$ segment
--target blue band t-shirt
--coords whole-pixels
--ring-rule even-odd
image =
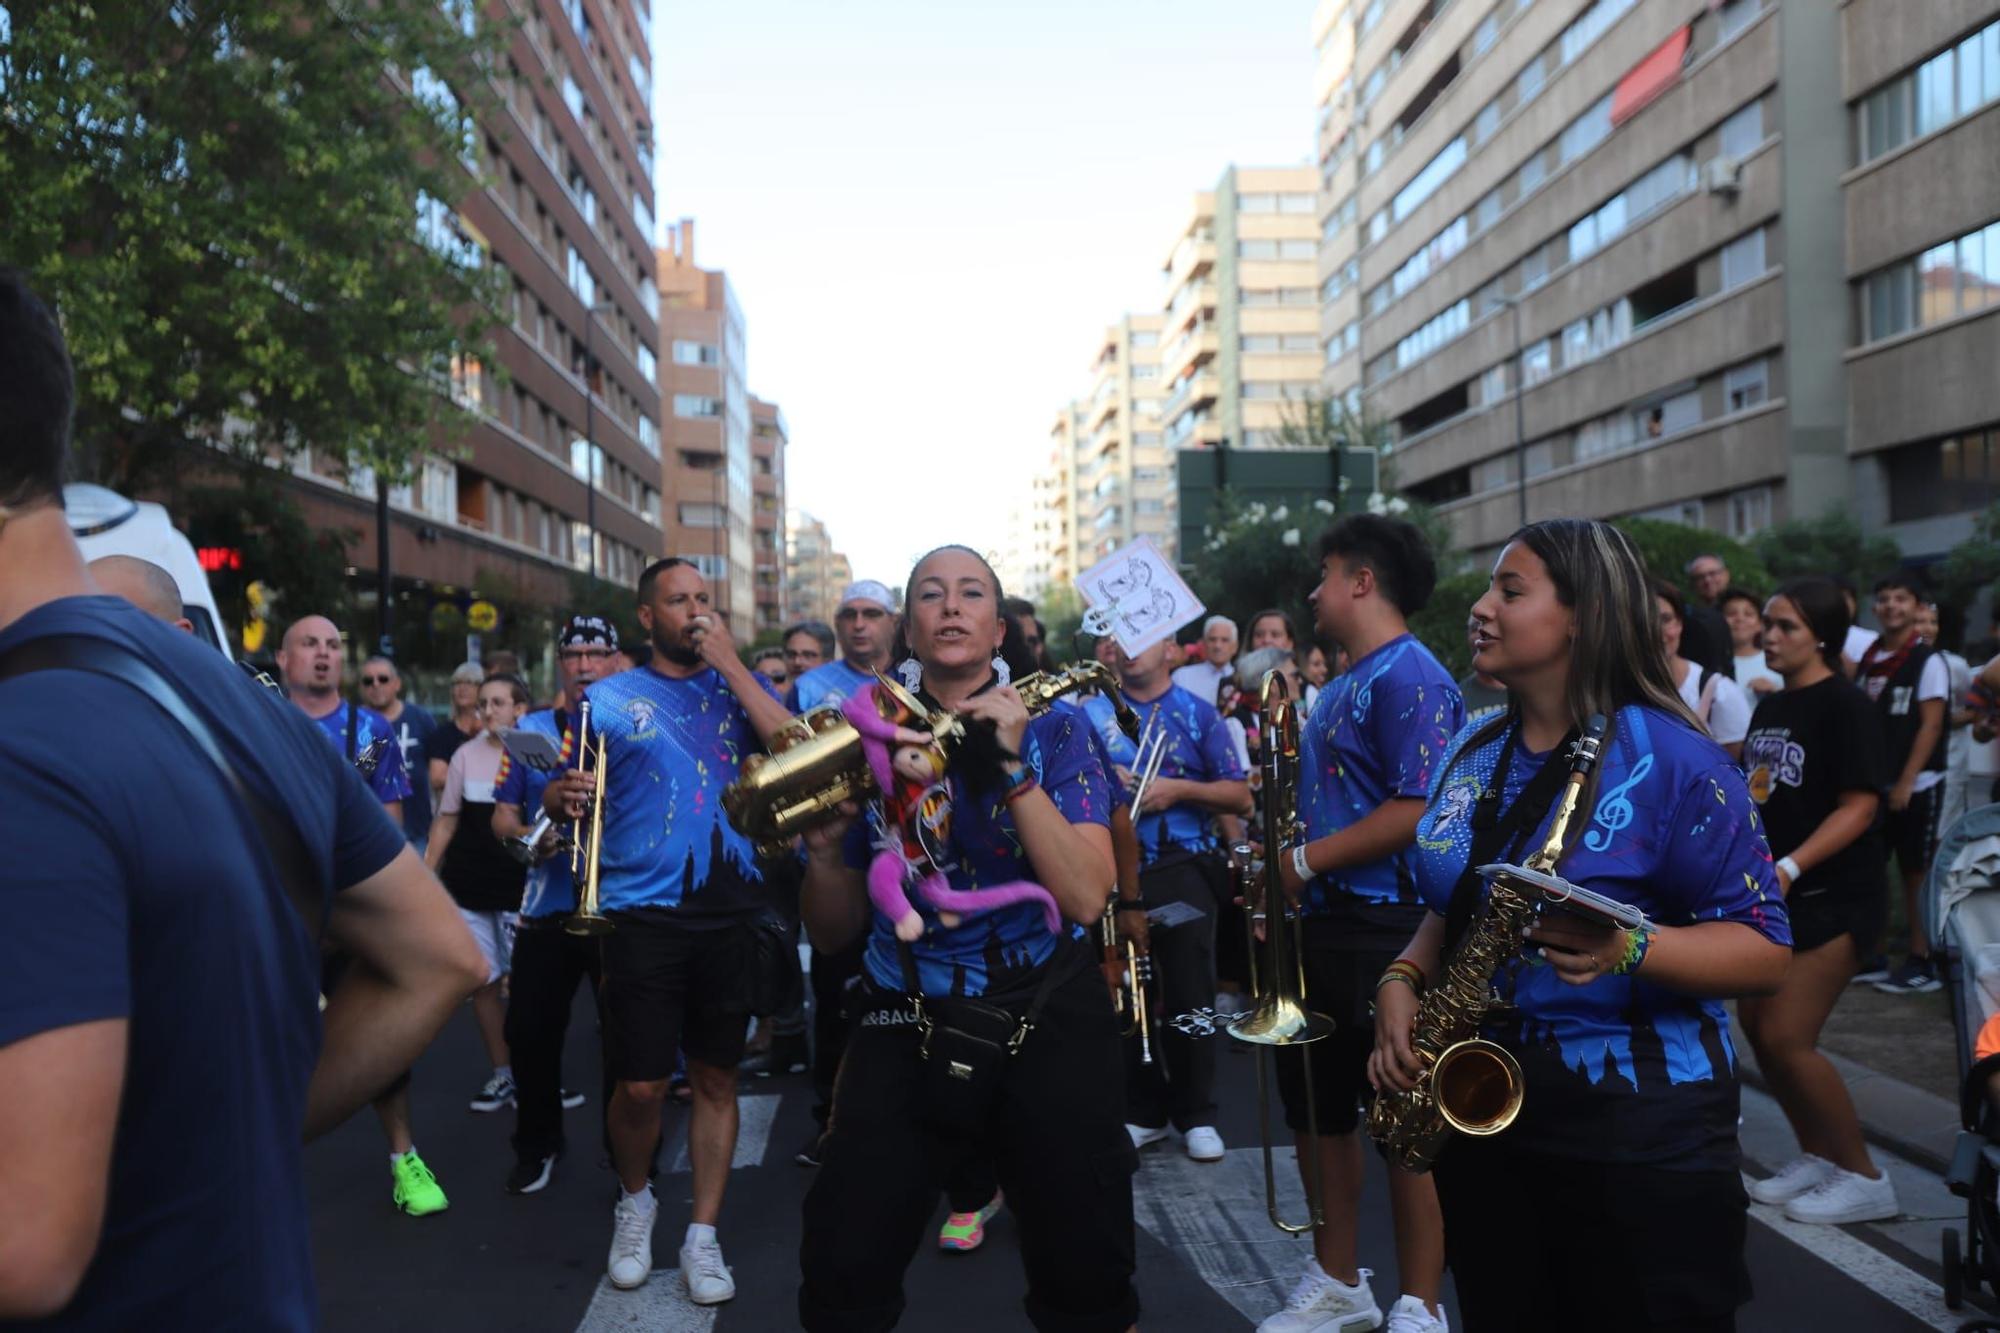
[[[383,803],[408,801],[413,791],[403,757],[403,752],[391,724],[377,712],[342,700],[339,706],[326,716],[314,719],[345,761],[348,757],[347,730],[351,714],[355,717],[354,753],[356,757],[365,755],[374,744],[381,743],[379,758],[371,776],[364,780],[378,800]]]
[[[432,818],[431,797],[425,748],[440,723],[427,710],[406,704],[391,725],[396,737],[411,792],[402,802],[403,824],[407,838],[414,843],[426,838]]]
[[[309,923],[271,872],[264,844],[224,778],[184,729],[130,685],[90,673],[51,669],[0,682],[0,835],[10,851],[0,888],[0,1047],[80,1023],[124,1019],[128,1042],[102,1234],[76,1299],[40,1329],[112,1331],[197,1328],[311,1330],[317,1321],[299,1128],[321,1043],[317,919]],[[402,831],[299,709],[251,679],[223,654],[111,597],[71,597],[36,608],[0,634],[0,655],[50,634],[79,634],[124,647],[160,674],[206,724],[238,779],[289,816],[304,844],[314,883],[299,887],[316,901],[378,873],[406,849]]]
[[[963,918],[956,927],[941,927],[933,910],[913,896],[912,904],[925,919],[927,932],[910,946],[925,995],[972,996],[1012,992],[1055,952],[1058,937],[1048,932],[1041,907],[1029,902]],[[1076,708],[1057,706],[1028,722],[1021,759],[1069,822],[1108,825],[1113,804],[1109,788],[1115,785],[1099,759],[1087,719]],[[1001,791],[970,795],[955,778],[947,778],[952,803],[950,833],[943,850],[951,864],[943,867],[952,890],[967,890],[1035,878]],[[878,987],[898,993],[906,988],[892,923],[874,912],[864,956],[869,977]],[[866,819],[854,821],[844,849],[848,865],[864,870],[872,858],[880,809],[871,805]]]
[[[535,863],[529,868],[520,913],[524,920],[575,911],[576,894],[569,856],[559,855]],[[511,753],[504,757],[495,787],[495,804],[519,806],[525,823],[531,827],[540,816],[544,791],[554,774],[538,772],[514,759]],[[574,715],[566,712],[560,720],[553,709],[539,709],[523,718],[518,729],[549,737],[557,746],[563,765],[571,763],[572,738],[567,727]]]
[[[1454,681],[1425,646],[1406,632],[1354,662],[1349,671],[1326,684],[1301,730],[1298,811],[1310,841],[1350,828],[1392,798],[1424,798],[1453,735],[1462,723],[1462,699]],[[1302,900],[1307,915],[1327,915],[1343,897],[1368,905],[1413,904],[1418,900],[1410,875],[1410,852],[1405,850],[1382,860],[1316,876]]]
[[[1123,700],[1141,719],[1141,735],[1151,728],[1165,736],[1166,750],[1156,776],[1199,782],[1242,780],[1245,775],[1232,738],[1214,706],[1178,686],[1171,686],[1163,695],[1145,703],[1126,693]],[[1216,848],[1215,815],[1204,806],[1184,801],[1161,811],[1134,815],[1144,861],[1150,864],[1173,852],[1201,852]],[[1109,700],[1092,694],[1081,705],[1113,763],[1137,774],[1137,743],[1119,728],[1115,709]]]
[[[1507,1139],[1529,1150],[1585,1160],[1668,1164],[1688,1169],[1727,1166],[1735,1162],[1738,1091],[1727,1016],[1720,1001],[1695,998],[1633,976],[1606,976],[1581,987],[1563,982],[1548,965],[1519,952],[1494,977],[1495,988],[1516,1011],[1488,1024],[1487,1034],[1517,1055],[1526,1080],[1527,1100]],[[1791,932],[1759,816],[1740,772],[1712,740],[1665,712],[1630,705],[1619,710],[1596,777],[1594,806],[1578,809],[1558,872],[1576,884],[1637,907],[1662,926],[1737,921],[1786,946]],[[1443,916],[1470,851],[1474,808],[1504,747],[1506,726],[1466,728],[1442,769],[1416,836],[1416,878],[1426,906]],[[1503,809],[1515,801],[1545,757],[1517,751],[1501,788]],[[1542,845],[1554,805],[1540,827],[1500,854],[1517,864]]]
[[[874,682],[874,675],[849,665],[844,659],[820,665],[797,678],[788,705],[794,713],[802,713],[816,707],[840,704],[863,687]]]
[[[728,822],[720,800],[723,789],[737,779],[743,759],[762,750],[761,740],[727,682],[711,667],[682,680],[648,667],[613,675],[590,685],[591,749],[599,736],[607,741],[607,777],[599,888],[603,911],[659,908],[692,920],[724,918],[759,907],[755,889],[763,882],[750,842]]]

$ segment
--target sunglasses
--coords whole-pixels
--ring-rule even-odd
[[[395,678],[387,675],[370,675],[362,677],[361,682],[364,686],[383,685],[391,684]]]

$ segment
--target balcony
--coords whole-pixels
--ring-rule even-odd
[[[1212,321],[1203,319],[1165,348],[1160,356],[1161,378],[1169,383],[1184,378],[1190,368],[1198,370],[1219,353],[1219,336]]]
[[[1179,382],[1161,406],[1161,416],[1170,420],[1176,418],[1185,407],[1211,402],[1217,397],[1219,390],[1217,378],[1213,374],[1199,373]]]

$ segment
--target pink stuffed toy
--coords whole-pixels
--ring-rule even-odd
[[[903,703],[870,684],[844,701],[842,712],[860,735],[863,749],[880,791],[885,822],[894,826],[895,845],[880,849],[869,865],[867,881],[872,905],[892,923],[898,939],[912,942],[924,934],[924,922],[905,891],[911,884],[947,928],[958,926],[962,917],[1024,902],[1039,904],[1050,933],[1061,933],[1061,916],[1053,896],[1042,886],[1025,880],[965,891],[953,890],[931,853],[948,835],[950,800],[945,783],[947,757],[944,747],[929,733],[902,725],[912,719]],[[894,715],[885,716],[884,701]]]

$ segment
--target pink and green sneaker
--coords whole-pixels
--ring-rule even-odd
[[[991,1201],[976,1212],[952,1213],[940,1229],[938,1242],[941,1249],[959,1252],[968,1252],[979,1248],[985,1238],[984,1225],[1002,1206],[1003,1196],[997,1191]]]

